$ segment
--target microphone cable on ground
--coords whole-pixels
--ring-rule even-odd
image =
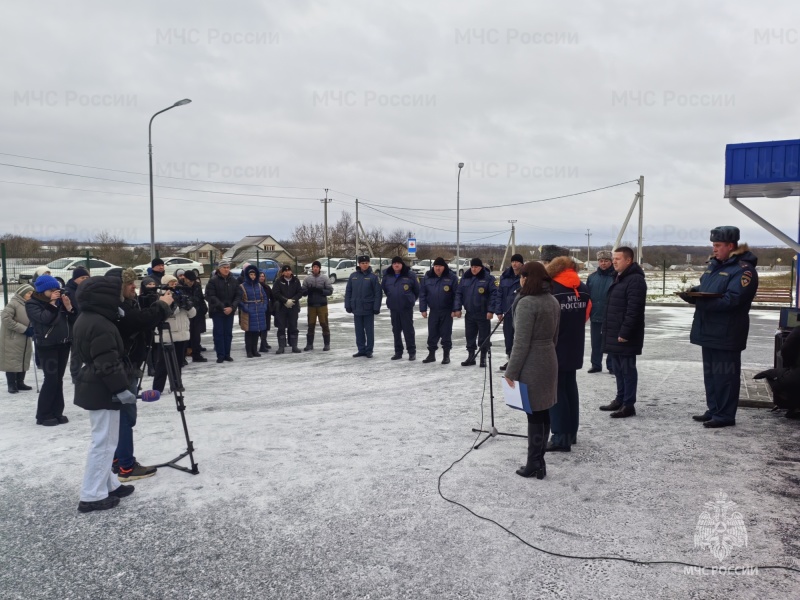
[[[465,453],[453,462],[439,475],[437,483],[437,492],[442,499],[447,502],[463,509],[478,519],[488,522],[496,526],[526,546],[534,550],[551,556],[569,559],[593,561],[615,561],[628,563],[636,565],[671,565],[688,567],[704,571],[709,570],[720,570],[722,567],[713,567],[673,560],[639,560],[615,556],[593,555],[587,556],[566,554],[544,549],[529,542],[513,531],[492,519],[477,513],[465,505],[444,495],[441,490],[442,478],[457,464],[466,458],[474,449],[475,444],[480,437],[481,431],[477,435]],[[800,573],[800,568],[778,565],[751,565],[744,567],[734,567],[734,569],[773,570],[782,570]],[[481,417],[479,429],[483,430],[484,414],[484,404],[486,392],[487,377],[485,368],[483,389],[480,406],[481,410]]]

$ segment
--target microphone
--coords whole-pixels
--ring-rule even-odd
[[[148,402],[152,402],[156,401],[160,399],[161,393],[157,390],[146,390],[142,392],[140,397],[142,401]]]

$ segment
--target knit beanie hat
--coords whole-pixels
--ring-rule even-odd
[[[442,266],[447,267],[447,263],[442,257],[438,257],[434,260],[433,265],[436,266]]]
[[[473,267],[477,266],[479,267],[483,267],[482,259],[478,258],[472,258],[470,262],[470,266]]]
[[[151,261],[151,267],[154,267],[159,265],[163,265],[165,264],[163,260],[159,258],[156,258]]]
[[[193,270],[189,270],[184,273],[184,276],[186,280],[191,281],[193,282],[197,280],[197,276]]]
[[[61,287],[60,283],[53,277],[50,275],[40,275],[37,279],[35,283],[35,288],[36,292],[41,293],[45,292],[46,290],[57,289]]]
[[[511,256],[511,262],[519,262],[524,264],[524,260],[521,254],[518,253]]]
[[[73,280],[75,280],[81,277],[87,276],[91,275],[90,274],[87,269],[86,269],[82,267],[78,267],[73,270],[71,278]]]
[[[569,254],[568,249],[557,245],[543,245],[541,248],[541,261],[549,262],[561,256],[568,256]]]
[[[16,293],[18,296],[23,297],[29,292],[30,292],[34,291],[34,287],[28,284],[23,284],[17,289]]]

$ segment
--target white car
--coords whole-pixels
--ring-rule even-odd
[[[425,274],[433,268],[434,260],[426,259],[418,262],[418,263],[411,267],[412,271],[420,277],[424,277]]]
[[[455,258],[448,264],[449,269],[453,272],[457,272],[458,276],[462,277],[465,271],[469,269],[470,267],[471,258],[460,258],[460,265],[458,269],[456,263]]]
[[[20,283],[29,283],[39,269],[46,269],[50,271],[51,276],[57,279],[62,286],[72,278],[72,271],[76,268],[81,267],[87,269],[92,276],[105,275],[107,271],[118,267],[106,261],[95,258],[88,259],[88,267],[86,257],[68,257],[54,260],[46,265],[30,269],[24,269],[19,272],[19,279]]]
[[[329,261],[332,270],[339,262],[346,259],[342,258],[337,258],[331,257],[329,260],[323,257],[316,260],[321,263],[321,270],[327,273],[327,267]],[[307,275],[311,273],[311,268],[313,263],[309,263],[304,266],[304,271]]]
[[[204,274],[204,264],[182,257],[167,257],[162,259],[165,265],[165,274],[174,275],[175,271],[179,269],[186,271],[194,271],[198,278]],[[147,263],[133,267],[137,277],[140,279],[147,275],[147,269],[151,267],[151,263]]]

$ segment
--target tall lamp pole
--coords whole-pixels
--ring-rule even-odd
[[[456,272],[457,278],[459,277],[460,263],[460,176],[464,163],[460,162],[458,165],[457,188],[457,245],[456,268]]]
[[[155,258],[154,212],[153,174],[152,132],[152,123],[155,117],[160,114],[175,107],[182,106],[190,103],[192,101],[187,98],[176,102],[172,105],[156,113],[151,117],[148,128],[149,169],[150,205],[150,251],[151,261]]]

